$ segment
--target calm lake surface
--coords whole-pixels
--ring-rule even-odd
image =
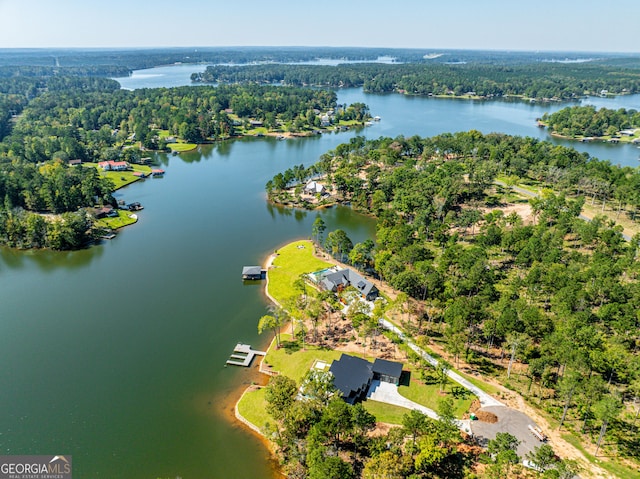
[[[350,132],[298,140],[248,139],[207,146],[179,156],[157,156],[167,173],[163,179],[149,179],[119,191],[120,198],[144,204],[139,223],[122,231],[116,239],[82,251],[65,253],[0,250],[0,454],[72,454],[76,478],[147,479],[180,477],[184,479],[276,477],[272,462],[260,441],[228,419],[240,391],[256,377],[248,369],[223,367],[237,341],[263,348],[270,338],[257,335],[257,321],[268,306],[260,284],[246,285],[239,279],[242,265],[261,264],[267,255],[284,243],[310,235],[312,222],[321,214],[329,229],[344,228],[355,243],[374,236],[374,222],[343,207],[315,213],[271,207],[264,201],[264,184],[276,173],[299,163],[310,165],[323,153],[357,134]],[[535,127],[535,118],[561,105],[544,106],[519,103],[440,100],[392,95],[368,95],[357,89],[339,91],[339,102],[365,101],[382,121],[359,132],[369,137],[429,135],[474,128],[484,132],[496,131],[547,138],[546,133]],[[181,65],[137,72],[121,82],[125,88],[189,85],[189,75],[205,66]],[[578,148],[616,163],[637,167],[640,150],[625,146],[574,144]],[[611,100],[593,99],[600,106],[640,108],[638,95]]]

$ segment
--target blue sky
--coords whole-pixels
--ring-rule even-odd
[[[378,0],[324,0],[311,2],[302,0],[171,0],[0,0],[0,48],[39,47],[103,47],[288,45],[309,46],[357,46],[471,49],[640,52],[639,34],[640,0],[617,0],[614,4],[593,0],[536,0],[524,2],[519,0],[459,0],[455,1],[407,0],[402,1]]]

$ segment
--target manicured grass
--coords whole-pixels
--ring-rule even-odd
[[[363,401],[363,405],[366,410],[375,416],[377,421],[392,424],[402,425],[402,419],[404,415],[410,412],[410,410],[402,407],[387,404],[371,400]]]
[[[172,151],[176,151],[180,152],[193,150],[193,149],[197,148],[197,144],[187,142],[181,139],[177,139],[176,143],[167,144],[167,147],[171,149]],[[161,139],[165,139],[171,136],[168,130],[158,130],[158,137]]]
[[[308,239],[291,243],[281,248],[277,251],[278,255],[273,262],[273,267],[268,270],[268,293],[282,305],[290,298],[299,294],[293,286],[294,281],[299,278],[301,274],[317,271],[332,266],[332,265],[314,257],[313,254],[313,245]]]
[[[268,351],[264,361],[274,369],[284,375],[293,379],[299,384],[304,376],[311,368],[315,360],[322,360],[329,363],[341,356],[342,352],[333,350],[320,348],[316,346],[307,346],[304,351],[298,347],[288,347],[291,336],[288,334],[282,334],[281,339],[285,347],[276,350],[274,341]]]
[[[270,130],[265,127],[255,127],[257,128],[248,129],[243,132],[245,133],[243,134],[256,136],[257,135],[266,135],[269,131]]]
[[[176,141],[178,142],[174,143],[167,144],[167,147],[176,152],[182,152],[189,151],[193,150],[197,148],[197,144],[184,142],[183,140],[178,140]]]
[[[137,217],[133,218],[129,216],[133,213],[126,211],[120,210],[116,210],[118,213],[118,217],[108,217],[99,219],[95,221],[95,226],[100,227],[113,229],[113,230],[136,223],[137,221]]]
[[[418,381],[418,372],[409,367],[405,363],[404,370],[411,369],[412,379],[409,386],[400,385],[398,391],[401,395],[415,402],[431,409],[437,411],[439,402],[441,398],[450,397],[453,399],[455,417],[460,418],[468,411],[471,404],[475,397],[471,392],[451,381],[446,386],[444,390],[444,395],[440,393],[440,384],[425,384],[421,381]]]
[[[110,179],[113,183],[116,190],[135,182],[141,178],[133,175],[134,172],[142,172],[148,175],[151,171],[151,167],[144,165],[131,165],[132,170],[124,171],[104,171],[98,167],[97,163],[91,163],[87,162],[82,164],[83,167],[93,167],[97,169],[102,177]]]
[[[593,455],[586,451],[580,439],[572,434],[562,434],[562,438],[565,440],[581,452],[586,457],[589,462],[596,464],[616,477],[623,479],[640,479],[640,472],[618,463],[610,462],[607,460],[600,460],[593,456]]]
[[[274,423],[274,421],[266,411],[265,388],[261,388],[256,390],[248,391],[244,394],[238,403],[238,411],[244,418],[257,427],[263,430],[266,423]]]

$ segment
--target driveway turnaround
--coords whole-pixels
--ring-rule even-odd
[[[491,423],[479,421],[471,421],[471,430],[481,445],[485,446],[489,440],[494,438],[498,432],[508,432],[517,438],[520,442],[517,452],[521,459],[525,458],[526,454],[542,444],[529,430],[529,425],[536,427],[536,423],[531,420],[527,415],[523,413],[508,407],[497,407],[483,407],[482,410],[495,414],[498,418],[497,423]]]

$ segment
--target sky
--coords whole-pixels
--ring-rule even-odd
[[[614,3],[591,0],[458,0],[454,1],[410,0],[324,0],[311,2],[307,0],[109,0],[0,0],[0,48],[75,47],[288,46],[346,46],[424,48],[429,50],[446,49],[611,52],[640,52],[640,36],[638,32],[640,0],[618,0]]]

